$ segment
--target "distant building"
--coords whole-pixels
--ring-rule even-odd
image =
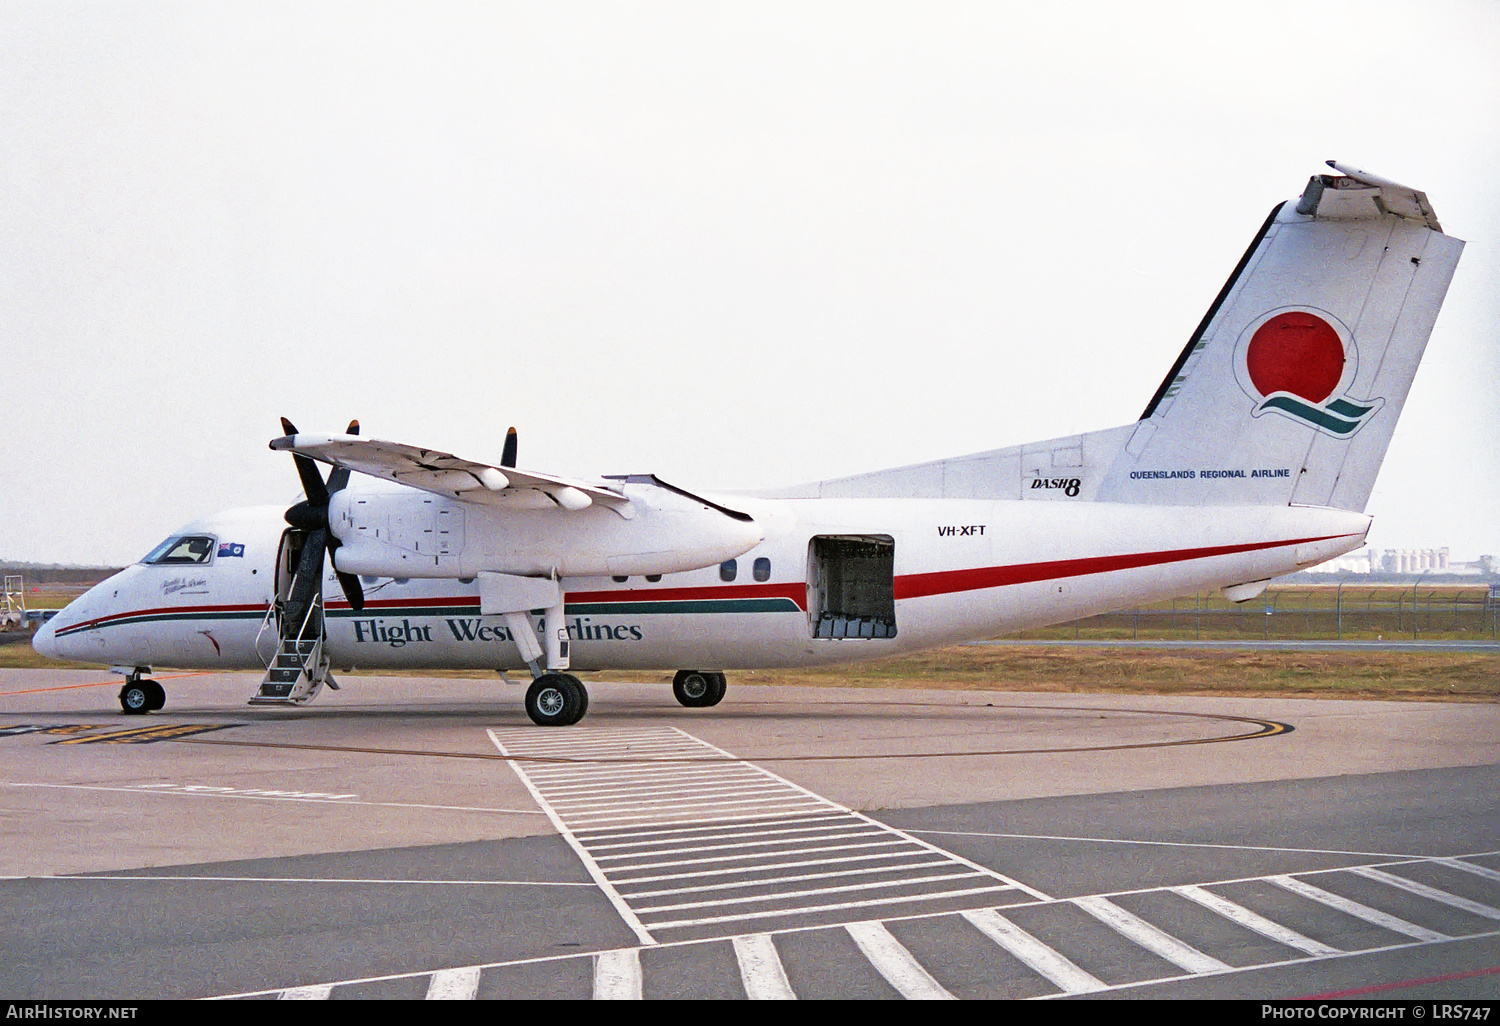
[[[1450,571],[1449,560],[1450,550],[1446,547],[1438,549],[1387,549],[1381,559],[1380,568],[1386,573],[1417,574],[1432,572],[1445,573]]]
[[[1312,568],[1308,572],[1317,574],[1374,575],[1381,578],[1432,575],[1491,577],[1500,576],[1500,557],[1485,555],[1471,562],[1453,561],[1449,548],[1407,549],[1391,549],[1379,550],[1373,547],[1349,553]]]

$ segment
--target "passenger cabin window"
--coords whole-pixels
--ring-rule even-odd
[[[760,557],[754,561],[753,568],[753,576],[756,582],[765,582],[769,580],[771,569],[770,558]]]
[[[737,560],[731,559],[720,564],[719,569],[719,574],[722,581],[727,582],[731,582],[735,580],[737,575]]]
[[[215,539],[210,536],[174,536],[163,542],[144,558],[141,562],[151,565],[207,564],[211,562],[214,549]]]

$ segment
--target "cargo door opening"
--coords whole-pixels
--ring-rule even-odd
[[[894,539],[888,536],[817,536],[810,540],[809,577],[809,616],[812,637],[823,639],[867,639],[896,637],[894,597]]]

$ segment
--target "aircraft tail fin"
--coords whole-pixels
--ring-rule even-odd
[[[1443,234],[1425,194],[1353,168],[1329,162],[1341,175],[1315,175],[1300,198],[1274,209],[1098,484],[1099,501],[1182,504],[1307,504],[1363,511],[1464,243]]]

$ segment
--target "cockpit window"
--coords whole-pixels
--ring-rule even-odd
[[[212,561],[215,539],[210,536],[173,536],[159,545],[141,561],[146,564],[159,565],[207,564]]]

